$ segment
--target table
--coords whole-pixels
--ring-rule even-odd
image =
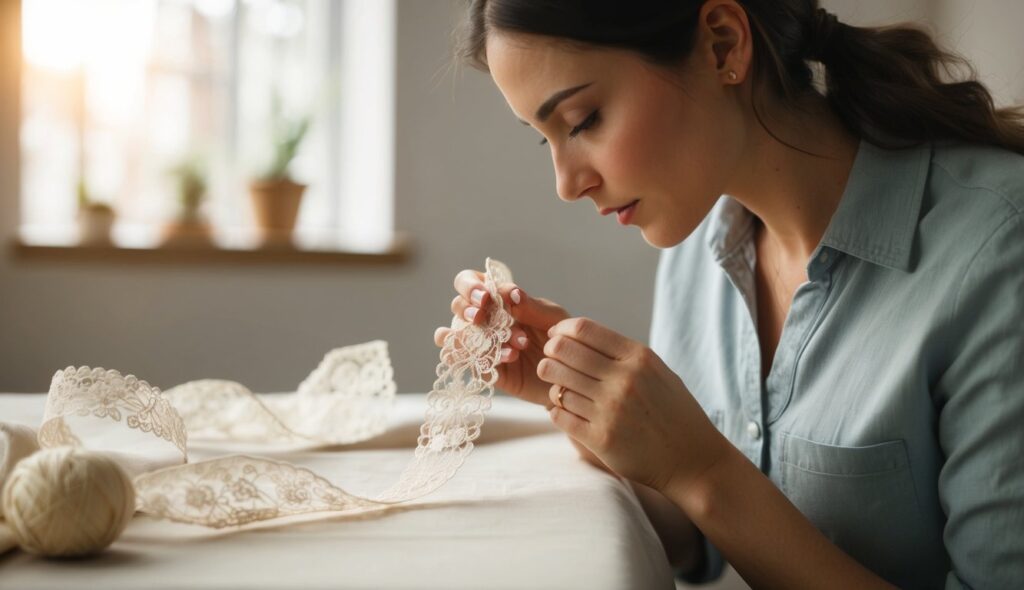
[[[580,460],[565,436],[553,428],[542,408],[509,397],[496,397],[477,446],[457,475],[438,491],[383,515],[327,519],[241,531],[219,531],[136,516],[120,539],[104,555],[80,560],[46,560],[16,550],[0,557],[0,589],[132,588],[273,589],[288,588],[552,588],[565,589],[674,588],[671,571],[656,535],[628,485]],[[426,404],[423,394],[398,395],[392,427],[379,438],[342,448],[260,453],[309,467],[350,492],[371,495],[393,483],[411,456]],[[39,426],[45,397],[38,394],[0,394],[0,420]],[[189,446],[191,461],[234,452],[253,452],[243,445]]]

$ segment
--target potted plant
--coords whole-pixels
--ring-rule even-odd
[[[296,182],[290,174],[289,169],[310,126],[311,119],[308,115],[291,119],[282,115],[280,99],[275,95],[272,105],[272,137],[273,157],[267,169],[249,184],[249,188],[257,224],[262,234],[264,243],[289,243],[306,185]]]
[[[114,209],[108,204],[92,200],[91,196],[84,179],[80,178],[76,188],[79,209],[78,213],[79,243],[85,245],[99,245],[103,246],[112,244],[111,231],[116,215]]]
[[[201,214],[200,208],[206,197],[208,184],[206,167],[203,159],[197,155],[193,154],[182,160],[170,169],[169,173],[175,181],[179,210],[178,217],[164,228],[162,244],[166,246],[175,247],[193,247],[208,246],[212,244],[210,227]]]

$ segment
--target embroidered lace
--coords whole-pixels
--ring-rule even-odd
[[[451,479],[472,450],[491,404],[501,346],[510,339],[512,318],[498,293],[498,284],[512,280],[510,269],[496,260],[486,259],[485,285],[494,304],[484,325],[472,325],[456,317],[440,353],[440,360],[414,456],[396,483],[372,498],[356,497],[306,468],[265,458],[235,455],[187,464],[187,437],[272,443],[346,444],[370,438],[385,431],[396,388],[385,341],[375,341],[330,351],[294,394],[277,396],[255,395],[240,383],[218,380],[193,381],[164,392],[133,376],[99,368],[71,367],[57,372],[52,381],[39,438],[41,446],[79,445],[109,449],[135,475],[138,509],[161,518],[218,528],[313,512],[346,513],[374,510],[427,495]],[[175,452],[171,459],[156,461],[143,449],[136,457],[122,449],[125,432],[155,440]]]

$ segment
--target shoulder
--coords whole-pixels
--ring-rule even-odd
[[[934,144],[931,166],[918,225],[918,242],[925,265],[954,275],[961,288],[985,284],[990,279],[984,276],[1003,270],[1006,266],[1024,265],[1024,242],[1021,238],[1021,227],[1024,216],[1024,156],[1004,149],[956,142]]]
[[[986,235],[980,245],[972,254],[961,278],[955,301],[954,309],[959,310],[985,309],[989,318],[1001,317],[1010,322],[1019,322],[1024,316],[1024,300],[1020,296],[1024,291],[1024,275],[1021,271],[1024,266],[1024,215],[1018,212],[997,220],[994,228]]]
[[[932,162],[933,166],[929,181],[932,190],[939,193],[939,198],[970,197],[977,200],[974,207],[984,212],[1002,211],[1007,217],[1024,212],[1024,155],[1000,148],[959,142],[935,144]]]

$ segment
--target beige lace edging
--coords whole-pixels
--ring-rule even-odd
[[[485,286],[494,302],[484,325],[472,325],[456,317],[441,350],[436,379],[427,398],[427,410],[412,459],[394,484],[372,498],[353,495],[308,469],[284,462],[243,455],[232,455],[188,464],[187,437],[271,443],[344,444],[372,438],[386,429],[396,389],[386,343],[377,341],[332,350],[293,394],[282,396],[255,395],[241,384],[216,379],[190,382],[162,393],[142,379],[101,368],[69,367],[54,374],[39,435],[41,447],[68,445],[108,448],[134,477],[138,509],[156,517],[217,528],[240,525],[288,516],[320,512],[333,514],[363,512],[419,498],[434,491],[452,478],[471,452],[491,405],[501,346],[509,340],[513,321],[498,292],[498,284],[512,281],[511,271],[499,261],[486,259]],[[136,453],[119,451],[110,442],[135,436],[151,445]],[[97,421],[115,422],[96,429]]]

